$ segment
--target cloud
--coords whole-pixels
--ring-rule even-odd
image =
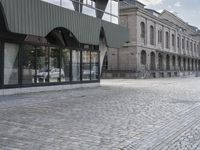
[[[159,9],[161,10],[157,10],[157,12],[161,13],[165,10],[163,9]]]
[[[162,3],[163,0],[137,0],[140,2],[148,6],[149,5],[157,5],[161,3]]]
[[[181,7],[181,5],[180,1],[177,2],[173,5],[176,7]]]

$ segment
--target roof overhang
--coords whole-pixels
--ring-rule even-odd
[[[45,37],[53,30],[57,28],[64,28],[68,30],[73,33],[73,34],[80,43],[94,45],[99,45],[100,37],[100,31],[103,26],[106,35],[107,43],[107,47],[118,48],[124,45],[123,43],[127,42],[129,38],[127,29],[121,26],[111,23],[102,20],[97,18],[92,17],[64,8],[47,3],[43,2],[39,0],[0,0],[1,7],[1,12],[4,17],[6,28],[9,32],[13,33],[36,36]]]

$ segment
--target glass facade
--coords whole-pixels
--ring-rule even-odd
[[[73,1],[76,6],[77,4],[79,8],[79,12],[93,17],[97,17],[96,11],[99,11],[104,13],[103,17],[102,19],[113,23],[118,24],[119,11],[118,9],[119,5],[119,1],[109,0],[105,10],[100,10],[96,8],[96,2],[91,0],[84,0],[81,2],[82,1],[70,0],[41,0],[43,1],[51,3],[55,5],[61,6],[71,10],[75,10],[73,3]],[[104,4],[99,4],[102,5]]]
[[[61,82],[66,82],[70,81],[70,60],[71,62],[70,55],[70,50],[68,49],[64,49],[62,50],[61,59]]]
[[[80,59],[80,51],[74,50],[72,52],[72,81],[80,81],[80,70],[81,66]]]
[[[24,47],[23,45],[22,61],[22,77],[23,75],[22,82],[24,84],[31,84],[36,82],[36,77],[35,79],[36,71],[36,67],[35,62],[36,62],[35,58],[36,54],[36,50],[34,46],[30,45],[25,45]]]
[[[111,22],[117,24],[118,24],[119,20],[118,22],[119,11],[118,8],[119,2],[111,0],[109,0],[105,11],[107,13],[104,13],[103,20],[105,20],[109,22]]]
[[[50,48],[49,51],[49,82],[60,82],[61,78],[61,76],[64,76],[64,73],[62,69],[61,71],[60,58],[60,50],[57,48]]]
[[[94,52],[91,52],[91,80],[98,80],[99,76],[99,68],[100,70],[99,65],[99,59],[98,55],[99,57],[98,53]]]
[[[36,47],[37,52],[36,63],[36,83],[48,83],[49,81],[49,72],[48,65],[49,61],[48,56],[48,48],[46,47],[42,47],[43,46],[39,47]]]
[[[82,54],[82,63],[83,61],[82,65],[82,69],[83,67],[82,72],[82,80],[90,80],[91,76],[91,67],[90,63],[91,65],[90,60],[90,51],[83,51]]]
[[[94,1],[88,0],[83,0],[83,5],[84,3],[82,13],[93,17],[96,17],[96,12],[94,8],[97,7],[94,5],[96,5]]]
[[[5,43],[4,48],[4,84],[7,85],[13,85],[18,84],[18,74],[19,76],[18,68],[19,52],[19,45],[15,44],[7,43]]]
[[[75,10],[73,4],[71,0],[60,0],[62,1],[58,0],[42,0],[42,1],[50,3],[56,5],[64,7],[71,10]]]
[[[3,74],[0,73],[1,77],[3,75],[1,83],[2,83],[1,87],[9,87],[30,86],[34,85],[35,86],[63,83],[84,82],[84,81],[91,82],[95,82],[99,81],[99,52],[95,50],[74,49],[54,47],[48,46],[38,46],[27,44],[23,44],[3,43],[4,51],[3,49],[4,56],[3,61],[4,59],[4,67]]]

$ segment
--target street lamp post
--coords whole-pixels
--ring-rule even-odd
[[[62,0],[60,0],[60,5],[62,8]]]

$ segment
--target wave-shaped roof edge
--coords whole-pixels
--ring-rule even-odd
[[[122,47],[124,43],[128,41],[128,29],[118,25],[107,22],[97,18],[92,17],[64,8],[51,4],[43,2],[39,0],[0,0],[3,9],[2,11],[5,16],[7,27],[10,32],[24,34],[39,36],[43,37],[47,36],[49,32],[55,28],[60,27],[66,28],[71,31],[80,43],[95,45],[99,45],[99,41],[100,29],[103,27],[106,33],[107,47],[118,48]]]

